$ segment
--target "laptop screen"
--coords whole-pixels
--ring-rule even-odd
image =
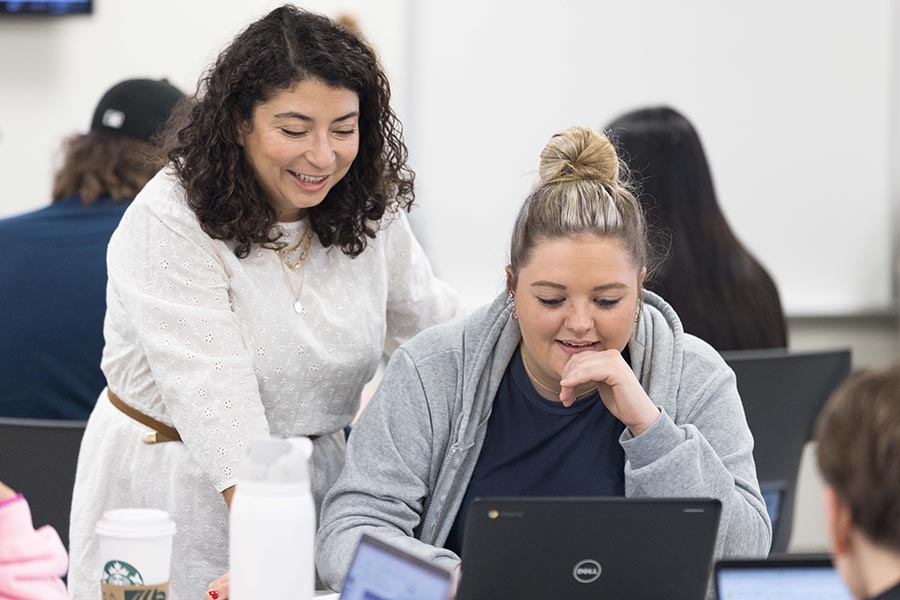
[[[854,600],[846,588],[840,576],[827,559],[803,561],[781,560],[774,559],[767,561],[727,561],[717,564],[716,571],[718,600],[773,600],[777,599],[804,600]]]
[[[451,594],[451,574],[370,536],[364,535],[361,539],[342,588],[340,600],[446,600]]]
[[[504,498],[476,498],[470,506],[463,545],[462,573],[457,600],[548,599],[583,600],[628,599],[704,600],[708,587],[721,505],[716,499],[573,497],[508,497]]]

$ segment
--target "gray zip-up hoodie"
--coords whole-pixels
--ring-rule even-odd
[[[511,318],[512,306],[503,295],[465,320],[429,328],[399,348],[390,360],[381,385],[349,437],[345,469],[324,500],[317,540],[317,568],[322,580],[335,590],[340,587],[361,534],[367,532],[452,571],[460,562],[459,556],[441,547],[449,534],[481,450],[493,402],[503,376],[521,338],[518,322]],[[684,332],[676,313],[660,298],[645,290],[642,313],[629,342],[632,369],[645,390],[662,413],[657,422],[637,438],[626,429],[620,439],[625,455],[625,491],[627,497],[713,497],[723,502],[715,556],[765,556],[771,544],[771,526],[758,484],[752,455],[753,441],[744,414],[733,373],[713,347]]]

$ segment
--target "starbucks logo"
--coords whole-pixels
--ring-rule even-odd
[[[139,571],[134,567],[128,563],[123,561],[108,561],[103,569],[102,576],[102,582],[112,585],[121,586],[143,585],[143,580]]]

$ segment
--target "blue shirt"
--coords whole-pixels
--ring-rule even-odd
[[[77,196],[62,199],[43,209],[0,221],[0,378],[0,417],[66,419],[87,419],[105,382],[100,366],[103,343],[103,321],[105,313],[106,251],[109,240],[127,207],[127,203],[114,203],[110,198],[100,198],[93,205],[84,206]]]
[[[516,351],[508,366],[494,400],[483,446],[458,513],[444,547],[461,556],[467,511],[474,497],[501,496],[624,496],[624,452],[618,439],[626,426],[609,412],[596,391],[567,408],[559,402],[546,400],[535,389],[525,371],[520,352]]]

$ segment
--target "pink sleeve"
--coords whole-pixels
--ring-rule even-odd
[[[0,600],[65,600],[67,596],[65,587],[60,578],[67,572],[67,556],[59,536],[52,527],[45,526],[37,530],[33,529],[30,509],[25,499],[21,495],[0,505]]]

